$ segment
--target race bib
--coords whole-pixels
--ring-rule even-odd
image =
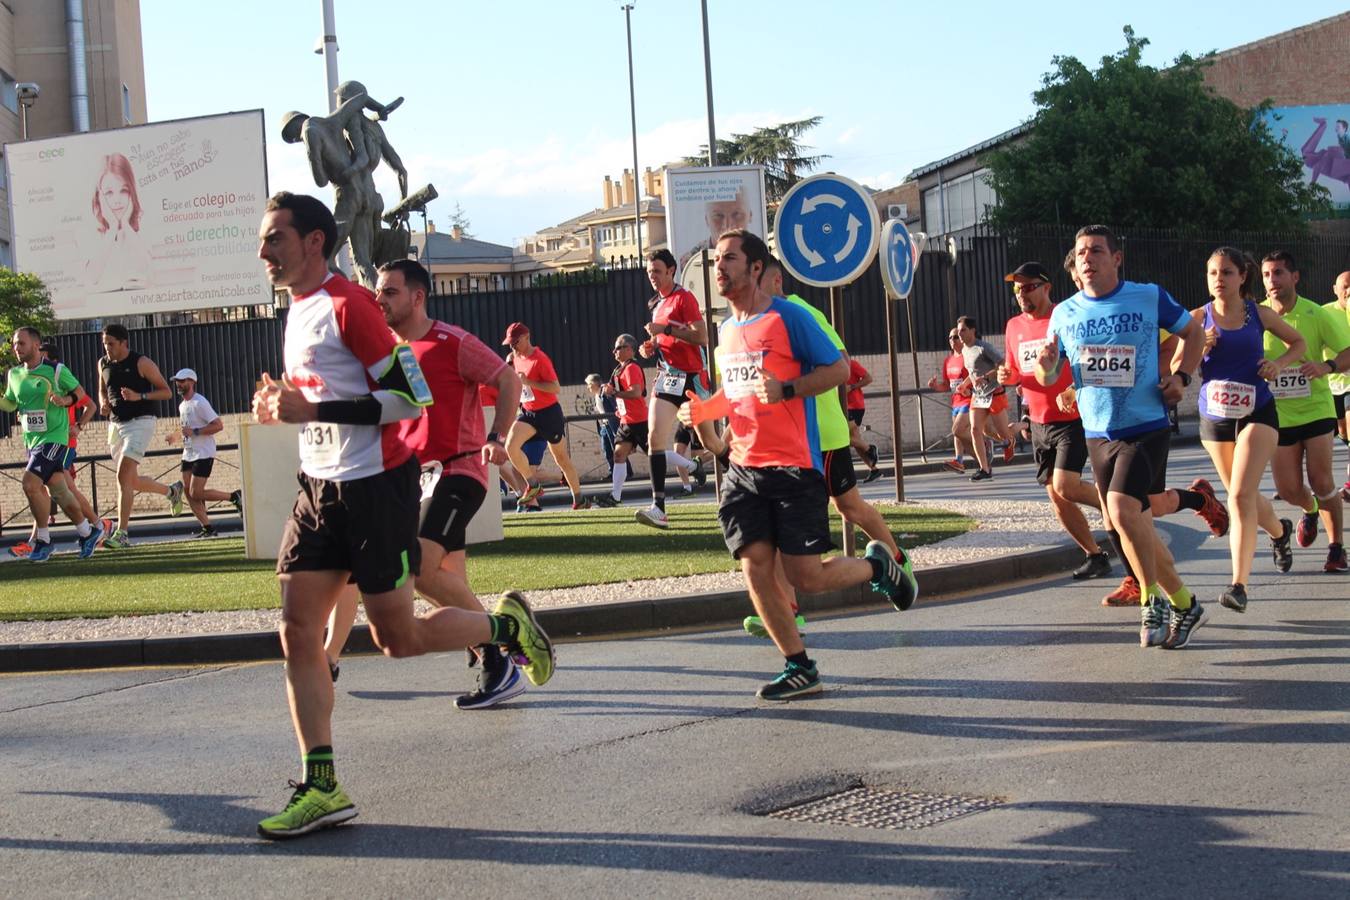
[[[985,395],[972,395],[971,400],[971,408],[976,409],[990,409],[992,406],[994,394],[987,394]]]
[[[1255,386],[1246,383],[1233,381],[1210,381],[1205,384],[1206,402],[1210,413],[1228,419],[1240,419],[1253,413],[1255,401]]]
[[[1084,344],[1079,347],[1079,359],[1081,378],[1084,385],[1109,388],[1132,387],[1136,384],[1136,348],[1131,345],[1106,345]]]
[[[684,372],[666,370],[662,369],[662,373],[656,380],[656,393],[662,393],[675,396],[683,396],[687,378]]]
[[[1022,373],[1034,373],[1037,360],[1042,349],[1046,344],[1046,340],[1029,340],[1021,342],[1018,346],[1017,356],[1019,364],[1019,368]]]
[[[43,410],[29,410],[20,412],[21,425],[23,433],[42,433],[47,431],[47,412],[44,408]]]
[[[183,435],[183,447],[185,451],[191,450],[194,442],[194,436],[190,433]]]
[[[300,455],[303,462],[317,468],[328,468],[336,466],[340,459],[341,435],[339,427],[332,423],[311,422],[306,424],[300,435]]]
[[[420,472],[421,501],[426,502],[431,500],[442,474],[443,468],[442,463],[438,461],[433,461],[422,466]]]
[[[1276,399],[1292,399],[1309,397],[1311,393],[1310,383],[1304,374],[1298,368],[1290,368],[1280,371],[1276,378],[1269,383],[1272,393]]]
[[[522,384],[520,399],[522,403],[527,402],[531,402],[535,400],[535,395],[530,385]]]
[[[957,392],[964,379],[951,379],[949,382],[949,388],[953,393]]]
[[[726,353],[721,357],[723,388],[725,396],[729,399],[736,400],[754,395],[760,374],[763,354],[760,352],[751,352]]]

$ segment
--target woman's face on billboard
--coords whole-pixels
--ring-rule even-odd
[[[112,172],[106,172],[100,180],[99,189],[99,199],[101,207],[106,215],[116,217],[119,222],[125,219],[131,204],[130,190],[124,179]]]

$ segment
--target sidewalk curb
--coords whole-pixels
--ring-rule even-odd
[[[283,658],[278,632],[218,634],[76,642],[0,645],[0,672],[7,673],[146,666],[206,664],[277,660]],[[542,625],[556,640],[587,639],[636,632],[657,632],[669,629],[732,624],[753,612],[746,590],[708,592],[617,603],[542,609],[536,613]],[[1005,584],[1064,572],[1082,560],[1082,551],[1072,543],[1055,548],[918,571],[921,604],[934,598],[994,584]],[[885,599],[865,586],[849,590],[801,597],[801,609],[807,613],[860,609],[885,604]],[[353,629],[345,653],[377,652],[366,625]]]

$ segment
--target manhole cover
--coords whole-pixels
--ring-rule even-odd
[[[768,816],[792,821],[894,830],[914,830],[934,825],[961,816],[994,808],[1005,802],[1000,798],[974,797],[881,789],[868,787],[855,787],[837,793],[770,812]]]

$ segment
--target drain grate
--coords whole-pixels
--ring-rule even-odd
[[[914,830],[931,826],[962,816],[998,807],[1005,802],[1002,798],[974,797],[872,788],[863,786],[852,788],[830,795],[770,812],[768,816],[792,821],[894,830]]]

